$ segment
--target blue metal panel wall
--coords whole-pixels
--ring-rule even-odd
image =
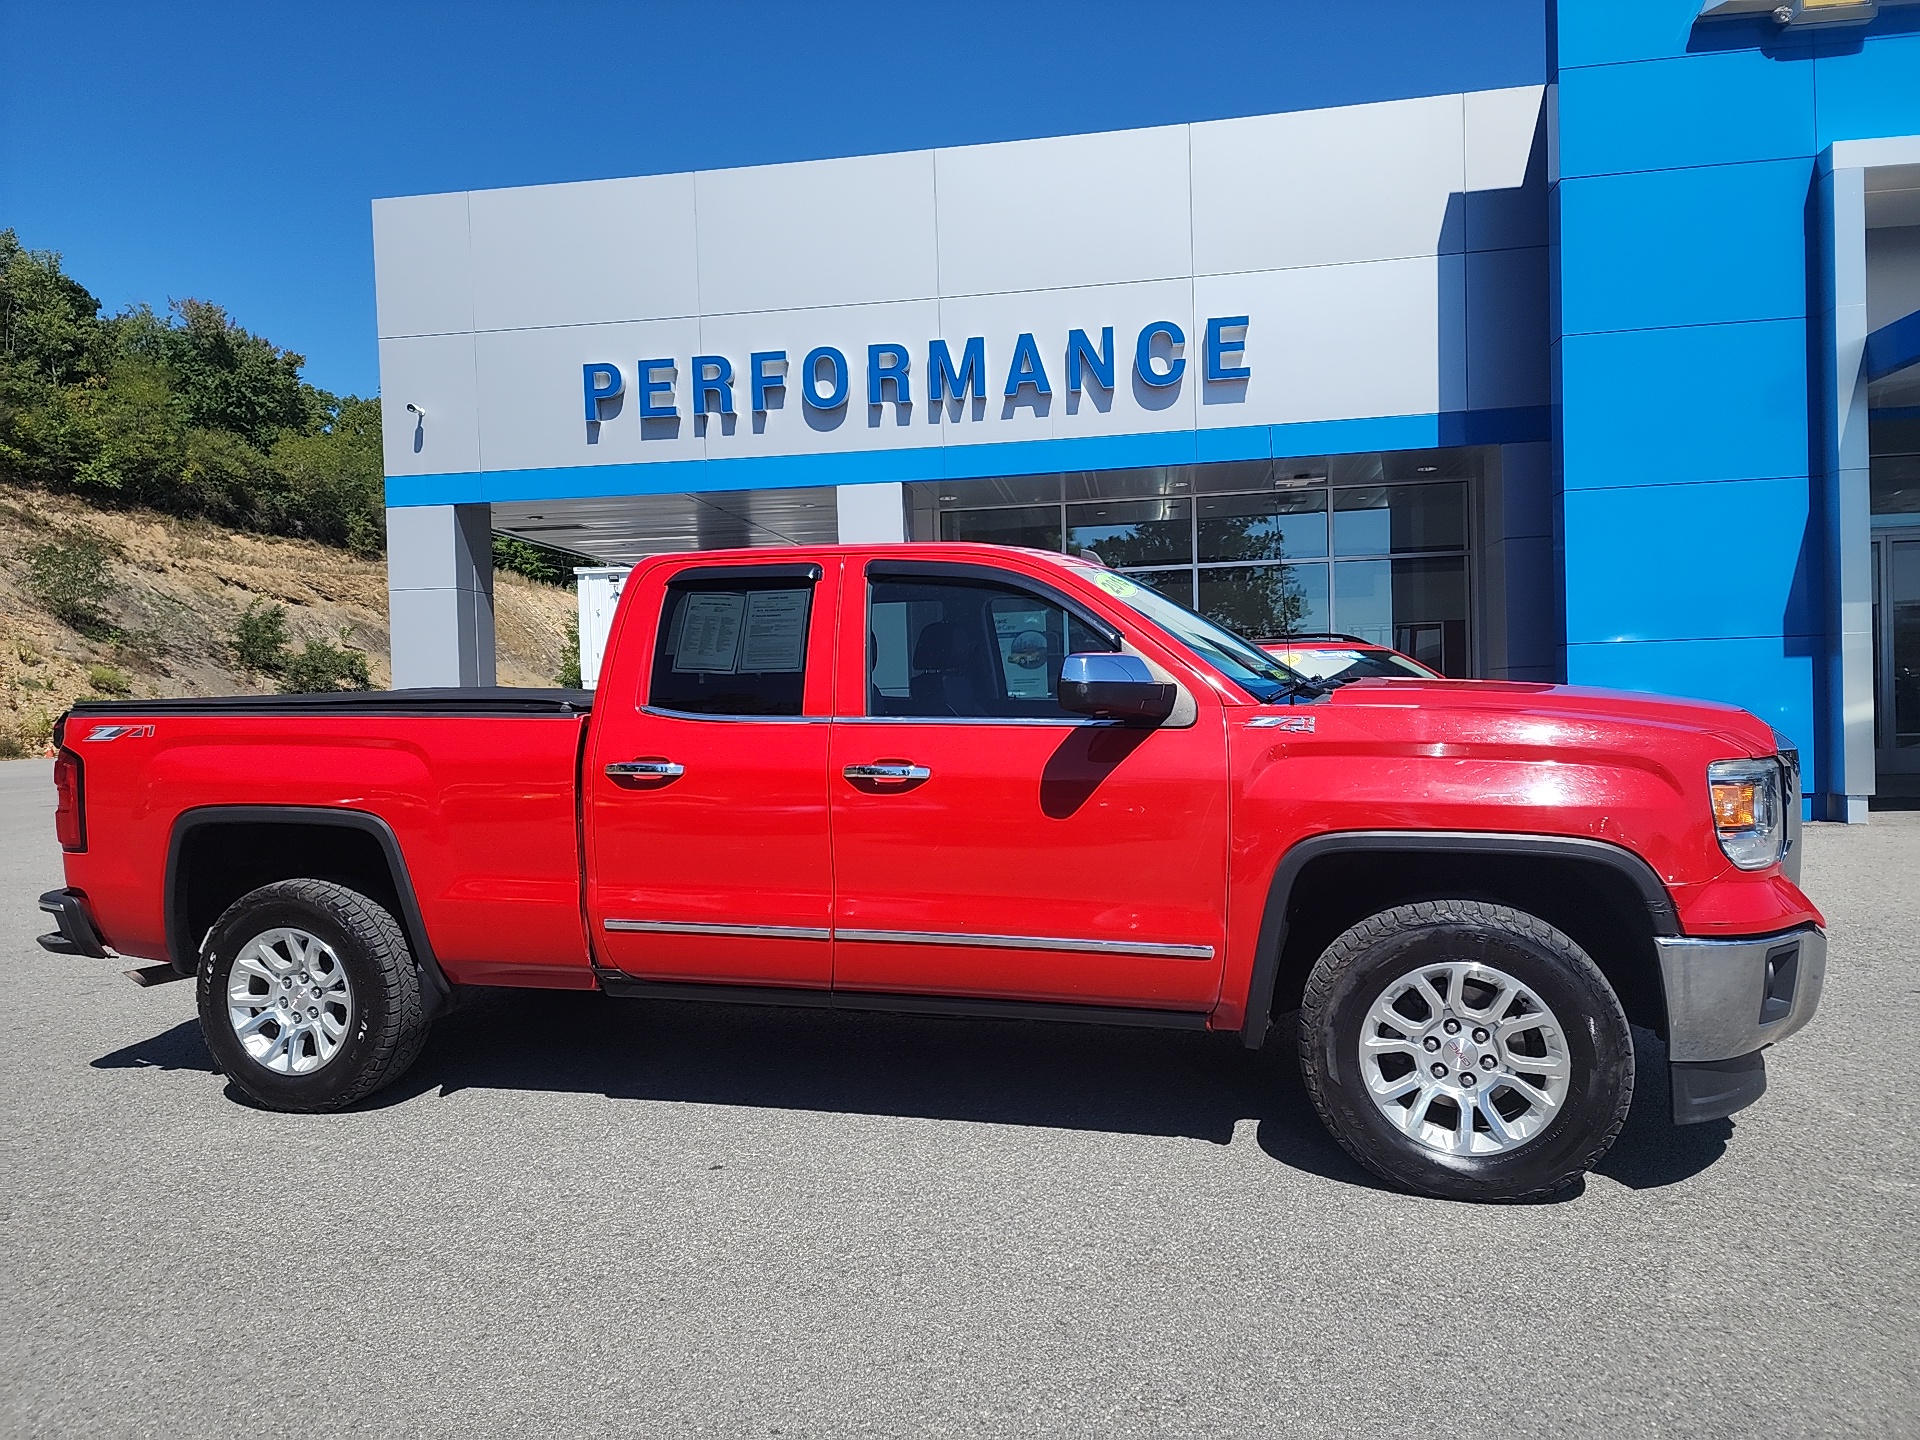
[[[1555,0],[1556,168],[1551,182],[1554,275],[1553,346],[1558,539],[1565,589],[1565,667],[1569,681],[1705,696],[1745,705],[1817,755],[1825,623],[1821,599],[1821,521],[1812,474],[1820,387],[1809,363],[1808,320],[1820,257],[1810,253],[1817,153],[1832,141],[1920,131],[1920,33],[1896,12],[1864,29],[1784,33],[1769,20],[1696,24],[1699,0]]]

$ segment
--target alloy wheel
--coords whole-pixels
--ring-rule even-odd
[[[1550,1007],[1530,988],[1500,969],[1471,961],[1424,966],[1389,983],[1370,1008],[1361,1029],[1358,1058],[1365,1084],[1380,1113],[1406,1136],[1427,1149],[1450,1155],[1491,1155],[1511,1151],[1540,1135],[1555,1118],[1567,1096],[1572,1072],[1563,1029]]]
[[[312,1073],[333,1059],[351,1032],[355,1016],[354,996],[344,966],[332,947],[312,933],[293,928],[277,928],[259,933],[242,946],[233,963],[227,984],[228,1018],[237,1039],[257,1064],[274,1073],[294,1075]]]

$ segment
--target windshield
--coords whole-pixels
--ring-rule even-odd
[[[1256,699],[1266,704],[1296,693],[1319,694],[1324,687],[1300,675],[1251,642],[1120,573],[1108,570],[1089,570],[1083,573],[1096,585],[1179,639]]]
[[[1436,672],[1394,651],[1326,648],[1294,649],[1277,645],[1272,653],[1295,671],[1314,679],[1341,685],[1366,678],[1436,678]]]

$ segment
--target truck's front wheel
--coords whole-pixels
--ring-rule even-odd
[[[1617,997],[1585,952],[1562,932],[1522,911],[1478,901],[1440,900],[1395,907],[1360,922],[1329,945],[1310,976],[1300,1018],[1301,1059],[1308,1092],[1331,1133],[1356,1160],[1395,1184],[1436,1197],[1466,1200],[1519,1200],[1550,1195],[1592,1167],[1611,1145],[1629,1109],[1633,1085],[1633,1051],[1628,1025]]]
[[[340,884],[301,878],[270,884],[244,895],[224,912],[211,930],[198,979],[198,1004],[205,1041],[227,1077],[258,1104],[283,1112],[341,1109],[396,1079],[416,1059],[427,1032],[418,973],[402,928],[384,906]]]

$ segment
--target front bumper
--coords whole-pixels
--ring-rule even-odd
[[[1683,1124],[1724,1117],[1754,1102],[1766,1088],[1762,1049],[1803,1029],[1816,1011],[1824,983],[1827,941],[1819,927],[1809,927],[1761,938],[1715,939],[1655,936],[1667,1009],[1674,1122]]]
[[[1813,1017],[1825,978],[1827,941],[1819,927],[1809,927],[1763,938],[1709,939],[1686,937],[1655,937],[1666,1001],[1670,1060],[1678,1062],[1722,1061],[1745,1055],[1794,1034]]]

